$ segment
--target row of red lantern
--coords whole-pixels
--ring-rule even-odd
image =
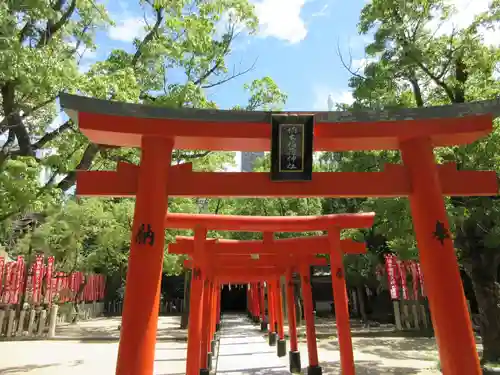
[[[37,255],[35,261],[31,266],[26,277],[26,266],[23,256],[18,256],[16,261],[5,263],[5,258],[0,256],[0,302],[8,304],[15,304],[20,303],[20,297],[24,290],[27,294],[26,302],[37,304],[46,303],[51,304],[54,297],[58,297],[60,302],[66,302],[73,299],[77,292],[81,292],[78,298],[81,301],[96,301],[104,298],[105,290],[105,276],[92,274],[85,276],[80,272],[75,272],[69,275],[62,272],[55,272],[54,257],[47,257],[47,264],[44,264],[44,255]],[[82,291],[79,289],[84,282],[85,284]]]
[[[400,291],[402,291],[402,296],[404,300],[413,299],[418,299],[419,295],[419,286],[420,288],[420,294],[425,297],[423,276],[419,262],[412,260],[407,260],[403,261],[398,259],[394,254],[385,254],[385,271],[387,275],[390,294],[392,299],[400,299]],[[412,287],[411,294],[409,290],[407,280],[408,275],[411,275]]]

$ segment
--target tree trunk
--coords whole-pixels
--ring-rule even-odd
[[[367,323],[368,321],[368,317],[366,312],[365,301],[365,293],[364,286],[359,284],[356,288],[357,295],[358,299],[359,312],[361,316],[361,319],[363,323]]]
[[[492,249],[488,251],[492,253],[478,254],[472,257],[470,264],[470,274],[478,306],[480,322],[480,334],[482,339],[483,351],[483,362],[500,362],[500,284],[497,279],[497,268],[498,262],[495,261],[495,256]]]
[[[77,324],[79,320],[79,312],[80,312],[79,308],[79,304],[84,290],[88,280],[86,274],[84,277],[84,281],[80,286],[76,293],[75,293],[73,301],[73,307],[75,312],[75,316],[74,314],[71,324]]]

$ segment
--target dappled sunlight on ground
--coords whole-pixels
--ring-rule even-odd
[[[63,375],[114,374],[118,345],[120,318],[113,317],[81,322],[77,325],[64,325],[57,329],[61,340],[0,342],[0,375]],[[425,337],[397,337],[389,332],[384,336],[380,336],[381,332],[387,328],[370,329],[370,337],[360,337],[355,333],[353,339],[354,355],[356,363],[356,375],[380,375],[441,374],[437,369],[437,352],[434,339]],[[218,374],[243,374],[247,375],[288,374],[288,357],[277,358],[275,347],[269,347],[266,342],[266,337],[259,331],[259,327],[245,323],[226,331],[221,345]],[[186,330],[179,329],[180,317],[161,317],[158,326],[158,340],[156,348],[155,375],[185,375],[186,340]],[[333,321],[323,320],[318,328],[325,338],[318,340],[318,355],[324,374],[339,375],[339,363],[340,359]],[[302,337],[299,347],[304,371],[308,364],[306,342]],[[361,332],[355,327],[353,332]]]

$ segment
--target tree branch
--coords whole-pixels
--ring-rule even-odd
[[[417,107],[423,107],[424,103],[420,86],[414,72],[413,71],[410,75],[409,80],[412,87],[414,98],[417,105]]]
[[[230,46],[235,37],[235,24],[229,26],[228,32],[224,35],[223,42],[223,47],[221,53],[222,56],[226,56],[228,54]],[[213,67],[209,69],[197,79],[194,83],[196,86],[200,85],[211,75],[218,69],[221,67],[224,62],[224,59],[217,59]],[[216,58],[217,56],[212,57]]]
[[[342,54],[340,50],[340,44],[341,43],[337,42],[337,55],[339,56],[341,63],[346,70],[353,76],[361,79],[364,80],[367,78],[358,73],[361,69],[361,66],[358,70],[354,71],[352,69],[352,61],[353,61],[351,52],[349,49],[349,65],[346,64],[343,58]]]
[[[156,9],[156,21],[153,27],[150,31],[144,38],[138,46],[136,51],[132,59],[132,67],[135,68],[141,55],[142,55],[143,49],[147,44],[151,42],[157,33],[161,24],[163,20],[163,8]]]
[[[77,171],[84,170],[88,170],[91,166],[94,159],[99,152],[103,146],[95,145],[97,144],[90,143],[85,150],[83,154],[82,158],[79,163],[73,171],[69,172],[63,180],[58,183],[57,187],[62,190],[66,191],[72,187],[76,182]]]
[[[229,81],[245,74],[255,69],[257,59],[256,59],[251,66],[243,71],[237,72],[239,73],[234,73],[235,69],[233,67],[233,74],[231,74],[231,76],[225,78],[219,81],[209,84],[204,85],[200,86],[204,89],[207,89],[215,87],[225,83]]]
[[[66,25],[69,21],[76,8],[77,0],[71,0],[71,4],[69,5],[67,10],[63,14],[61,18],[54,24],[50,19],[47,23],[47,29],[42,33],[41,37],[36,47],[39,48],[44,47],[56,33]],[[61,9],[64,3],[64,0],[59,0],[55,7],[59,7],[59,11]]]

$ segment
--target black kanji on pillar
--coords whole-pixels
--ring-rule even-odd
[[[438,240],[441,244],[442,245],[444,245],[444,241],[451,238],[450,234],[444,223],[438,220],[437,222],[436,220],[435,230],[433,233],[434,238]]]
[[[155,237],[155,233],[153,232],[150,224],[147,224],[147,232],[144,224],[141,224],[135,238],[135,242],[139,244],[148,244],[148,241],[150,246],[154,246]]]

